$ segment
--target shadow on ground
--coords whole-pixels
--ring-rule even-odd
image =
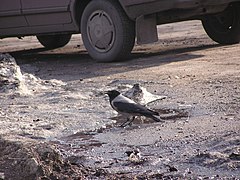
[[[131,56],[127,61],[120,62],[106,63],[98,63],[91,59],[85,50],[79,52],[73,52],[63,53],[56,50],[50,51],[43,48],[31,49],[11,52],[11,55],[15,57],[20,67],[26,64],[30,64],[40,69],[36,71],[46,71],[46,73],[40,72],[42,73],[34,72],[36,76],[38,76],[42,79],[56,79],[64,81],[68,81],[91,78],[95,77],[104,76],[110,76],[114,74],[132,71],[166,64],[181,61],[185,61],[192,60],[203,57],[204,55],[193,53],[196,51],[219,47],[221,45],[212,44],[208,45],[199,45],[192,47],[181,47],[168,49],[164,49],[160,52],[142,52],[134,51]],[[71,69],[71,74],[74,73],[74,76],[67,76],[69,73],[69,69]],[[25,72],[29,72],[26,69]]]

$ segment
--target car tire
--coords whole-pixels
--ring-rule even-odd
[[[70,40],[72,35],[70,34],[61,34],[57,35],[45,35],[37,36],[38,41],[46,48],[48,49],[52,49],[62,47],[66,45]]]
[[[114,1],[100,0],[92,0],[86,7],[83,13],[81,20],[81,32],[84,45],[88,52],[90,56],[98,62],[103,62],[120,61],[124,60],[128,57],[132,50],[135,42],[135,23],[129,19],[118,2]]]
[[[213,15],[209,15],[205,17],[202,21],[203,26],[206,32],[211,39],[221,44],[235,44],[240,42],[240,4],[230,4],[223,12]]]

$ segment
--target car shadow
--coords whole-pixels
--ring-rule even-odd
[[[128,60],[122,62],[102,63],[98,63],[91,59],[91,58],[85,50],[70,52],[67,51],[59,52],[56,50],[50,51],[43,48],[31,49],[18,51],[14,51],[10,53],[16,60],[20,67],[26,64],[30,64],[39,68],[34,74],[42,79],[56,79],[64,81],[70,81],[74,80],[91,78],[99,76],[110,76],[114,74],[157,66],[158,66],[174,62],[192,60],[205,56],[201,53],[195,54],[193,52],[207,49],[220,47],[222,45],[214,44],[203,45],[199,45],[188,47],[176,47],[169,49],[164,49],[158,52],[150,52],[150,53],[146,51],[142,52],[134,51]],[[24,71],[28,73],[28,69],[24,68]]]

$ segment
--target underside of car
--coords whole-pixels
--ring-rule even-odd
[[[0,38],[11,37],[20,37],[24,36],[35,35],[41,44],[46,48],[50,49],[64,46],[71,40],[71,35],[81,33],[84,44],[90,56],[97,61],[104,62],[124,60],[129,57],[135,43],[141,44],[152,43],[158,41],[157,26],[163,24],[191,20],[201,20],[204,28],[209,37],[213,40],[221,44],[232,44],[240,42],[240,0],[215,0],[211,1],[199,0],[123,0],[116,1],[112,0],[77,0],[73,1],[67,0],[62,0],[58,1],[54,0],[40,2],[35,0],[31,1],[27,0],[15,0],[11,4],[7,0],[3,0],[0,10]],[[11,8],[15,1],[15,9]]]

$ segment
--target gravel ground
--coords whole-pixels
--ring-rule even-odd
[[[108,63],[96,63],[88,55],[82,43],[79,35],[74,35],[70,43],[65,47],[54,50],[46,50],[39,45],[35,37],[27,37],[22,40],[14,38],[1,39],[0,44],[0,53],[8,53],[12,56],[4,54],[5,60],[0,62],[0,131],[1,135],[0,156],[0,179],[52,179],[57,178],[82,179],[133,179],[236,179],[240,179],[240,85],[240,45],[223,46],[215,43],[207,37],[199,21],[189,21],[159,26],[159,42],[149,45],[135,46],[130,60],[124,62]],[[137,82],[151,93],[167,97],[147,105],[160,113],[164,123],[156,123],[144,118],[136,120],[130,127],[120,128],[119,124],[124,121],[111,109],[108,99],[102,92],[109,89],[117,89],[124,92]],[[141,156],[128,157],[126,151],[140,150]],[[13,59],[9,62],[5,59]]]

